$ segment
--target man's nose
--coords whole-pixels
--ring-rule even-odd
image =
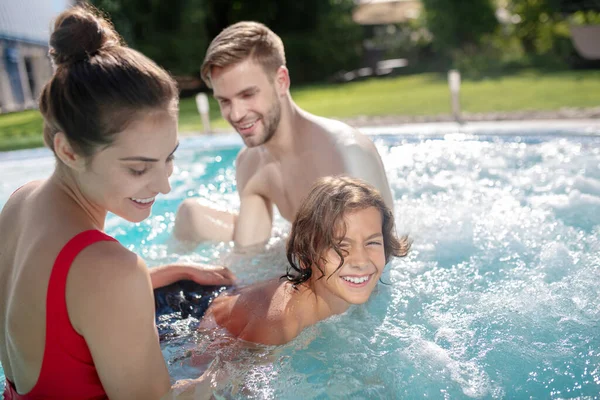
[[[242,102],[234,101],[231,105],[230,118],[233,122],[237,122],[241,121],[244,117],[246,113],[246,108]]]

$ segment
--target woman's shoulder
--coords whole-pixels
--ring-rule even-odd
[[[95,241],[87,246],[78,254],[71,267],[72,271],[71,273],[91,282],[103,283],[111,281],[118,282],[130,282],[131,280],[144,279],[149,276],[148,268],[143,260],[136,254],[127,249],[117,241],[106,235],[102,235],[102,239]]]
[[[31,194],[31,193],[42,185],[46,180],[35,180],[24,184],[22,186],[18,187],[14,190],[9,198],[9,201],[12,201],[26,197]]]
[[[69,305],[69,314],[72,320],[73,326],[77,328],[89,325],[89,319],[94,318],[105,321],[107,325],[113,320],[112,316],[121,313],[132,315],[145,312],[147,308],[153,306],[152,290],[149,272],[147,266],[141,258],[115,241],[106,240],[96,242],[88,246],[79,253],[71,266],[67,282],[67,298]]]
[[[5,244],[10,243],[11,246],[14,246],[20,235],[24,224],[24,220],[27,216],[30,209],[27,205],[27,199],[35,189],[41,185],[42,181],[33,181],[18,188],[12,193],[0,211],[0,240]]]
[[[38,180],[29,182],[15,189],[9,197],[6,202],[2,210],[2,214],[13,213],[19,207],[28,196],[44,182],[43,180]]]

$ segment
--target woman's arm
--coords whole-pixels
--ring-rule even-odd
[[[167,368],[160,348],[158,334],[155,324],[154,302],[149,273],[144,261],[115,242],[102,242],[91,245],[80,253],[72,265],[67,282],[67,305],[70,319],[74,329],[84,337],[93,359],[94,364],[105,392],[110,399],[159,399],[170,390],[170,380]]]
[[[223,266],[218,266],[203,264],[171,264],[167,265],[150,268],[150,276],[153,290],[181,280],[191,280],[202,285],[206,285],[210,286],[217,285],[232,285],[235,281],[235,275],[227,268]]]

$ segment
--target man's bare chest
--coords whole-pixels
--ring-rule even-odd
[[[276,206],[283,217],[289,221],[293,220],[298,209],[301,203],[317,180],[322,177],[336,175],[344,172],[341,166],[326,162],[317,162],[313,159],[304,159],[297,162],[277,163],[273,163],[262,169],[255,176],[255,180],[257,192]]]

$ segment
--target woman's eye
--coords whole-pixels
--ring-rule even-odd
[[[138,170],[130,168],[130,173],[135,176],[140,176],[144,174],[147,170],[147,169]]]
[[[366,244],[368,245],[375,246],[379,246],[383,244],[379,241],[371,241]]]

